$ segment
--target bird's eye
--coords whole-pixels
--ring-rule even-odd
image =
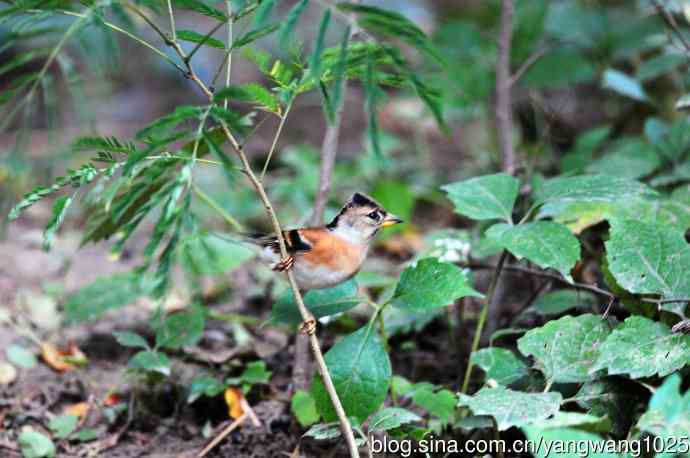
[[[377,211],[371,211],[367,216],[371,219],[375,221],[378,221],[380,218],[380,213]]]

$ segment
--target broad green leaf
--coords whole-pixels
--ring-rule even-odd
[[[128,331],[121,332],[113,332],[113,335],[119,344],[128,347],[137,347],[146,349],[149,348],[147,341],[140,335],[136,333]]]
[[[391,375],[391,367],[389,358],[377,333],[370,326],[366,326],[338,341],[324,356],[335,387],[347,415],[355,418],[361,422],[378,409],[385,399],[390,381]],[[318,411],[326,421],[332,421],[337,418],[329,397],[319,377],[314,382],[311,392],[314,397]]]
[[[602,84],[603,87],[610,89],[626,97],[641,101],[648,101],[649,99],[642,86],[636,79],[616,70],[609,69],[604,72]]]
[[[489,228],[486,232],[487,237],[494,239],[498,244],[509,251],[519,259],[525,258],[535,263],[544,269],[551,268],[558,270],[568,281],[573,282],[570,272],[580,258],[580,245],[576,237],[563,225],[547,221],[538,221],[516,226],[500,223]]]
[[[175,349],[187,346],[194,345],[201,337],[203,333],[205,321],[205,313],[204,308],[198,305],[193,305],[190,311],[178,312],[165,319],[161,327],[156,334],[156,347]]]
[[[526,85],[537,88],[560,88],[571,86],[577,83],[593,81],[597,74],[595,69],[591,62],[578,52],[571,50],[561,50],[555,49],[549,52],[539,59],[530,67],[521,80]]]
[[[269,382],[272,372],[268,371],[266,367],[266,363],[260,360],[248,363],[239,378],[241,381],[250,385],[259,384],[265,384]]]
[[[569,412],[559,411],[551,417],[543,420],[531,426],[532,427],[544,430],[549,429],[574,428],[594,432],[609,432],[611,428],[611,421],[606,417],[600,417],[589,414],[576,412]]]
[[[597,297],[593,294],[586,291],[581,291],[570,289],[563,289],[552,291],[539,296],[529,308],[528,310],[544,316],[558,315],[573,308],[586,309],[588,310],[598,303]]]
[[[475,415],[488,415],[495,418],[498,429],[502,431],[514,426],[521,427],[536,423],[550,417],[559,411],[562,396],[559,392],[536,393],[528,393],[511,390],[501,386],[493,388],[483,388],[472,396],[460,394],[458,405],[463,406],[468,406]]]
[[[99,316],[109,310],[121,307],[132,303],[144,293],[139,276],[135,273],[123,273],[101,278],[81,289],[69,297],[64,307],[66,320],[70,322],[79,322]]]
[[[51,458],[55,456],[56,452],[56,448],[51,439],[41,433],[31,430],[26,430],[19,434],[18,443],[24,458]]]
[[[165,354],[154,351],[141,351],[132,357],[129,362],[129,366],[131,369],[149,372],[156,372],[166,376],[169,376],[171,372],[171,362]]]
[[[358,294],[358,286],[354,280],[350,280],[332,288],[309,291],[303,298],[305,305],[317,319],[322,317],[344,312],[354,307],[363,301],[363,297]],[[301,323],[302,319],[294,299],[293,291],[288,289],[278,299],[274,305],[268,321],[274,323],[297,324]]]
[[[591,368],[590,374],[606,368],[609,375],[627,374],[634,379],[656,375],[665,376],[685,366],[690,360],[690,336],[674,333],[664,324],[639,316],[631,316],[613,330],[600,347],[599,356]]]
[[[651,80],[660,76],[671,72],[676,68],[687,61],[687,56],[679,53],[677,54],[662,54],[646,60],[638,67],[636,76],[638,80],[643,81]]]
[[[56,438],[63,439],[67,437],[76,429],[79,419],[79,417],[74,415],[59,415],[61,416],[56,416],[51,419],[49,425],[50,430],[52,431]]]
[[[98,438],[98,434],[95,429],[89,428],[82,428],[71,436],[71,439],[81,442],[88,442],[96,440]]]
[[[594,161],[587,167],[587,171],[591,173],[598,173],[626,178],[635,179],[647,176],[657,169],[660,164],[660,159],[653,147],[645,142],[638,139],[627,139],[616,143],[609,152],[602,157]]]
[[[605,243],[609,269],[620,286],[634,294],[659,294],[666,298],[687,298],[690,294],[690,247],[685,240],[684,232],[664,224],[625,219],[621,220],[615,219],[611,221],[610,239]],[[665,303],[662,308],[683,315],[686,303]]]
[[[215,378],[208,375],[202,375],[194,378],[189,387],[189,391],[187,397],[187,403],[192,403],[202,396],[213,397],[223,392],[226,388],[226,384]]]
[[[225,44],[223,41],[203,35],[195,31],[189,30],[177,30],[176,35],[179,40],[187,41],[195,43],[202,43],[208,46],[219,49],[225,49]]]
[[[369,431],[386,431],[397,428],[403,425],[423,420],[418,415],[405,409],[396,407],[387,407],[374,414],[369,420]]]
[[[599,356],[601,345],[610,332],[608,323],[599,316],[588,314],[575,317],[567,316],[547,322],[544,326],[530,330],[517,341],[520,352],[535,359],[537,369],[544,373],[545,378],[549,381],[559,383],[579,383],[591,380],[596,376],[589,371]]]
[[[537,192],[536,199],[538,204],[549,202],[614,202],[620,199],[654,195],[657,193],[640,182],[624,178],[607,175],[581,175],[569,177],[559,177],[545,180],[541,189]]]
[[[446,389],[436,390],[432,385],[427,383],[425,387],[417,388],[412,396],[413,403],[425,409],[431,415],[437,417],[444,425],[449,423],[453,420],[456,403],[456,397],[450,390]],[[418,387],[420,383],[415,386]]]
[[[488,347],[471,354],[471,359],[472,363],[480,367],[485,373],[486,380],[490,379],[496,381],[499,385],[507,386],[525,377],[529,374],[528,368],[525,363],[521,360],[511,351],[505,348],[493,347]]]
[[[605,442],[601,436],[593,433],[572,428],[564,428],[542,429],[535,427],[524,427],[522,429],[529,441],[534,444],[538,444],[533,451],[533,456],[540,458],[580,458],[583,456],[590,458],[616,458],[620,456],[613,447],[614,441]],[[604,446],[611,444],[609,451],[604,450],[600,452],[592,450],[592,443],[602,444]]]
[[[302,390],[297,390],[292,397],[291,402],[291,410],[302,427],[309,426],[318,422],[319,420],[319,416],[313,396],[309,392]]]
[[[5,351],[6,356],[8,361],[17,366],[24,369],[30,369],[36,366],[37,362],[36,355],[35,357],[34,353],[25,348],[18,345],[10,345]]]
[[[672,374],[664,380],[663,384],[656,390],[650,400],[648,409],[638,420],[637,426],[640,430],[645,431],[663,439],[665,444],[670,444],[665,453],[680,452],[683,445],[687,448],[687,443],[677,442],[679,438],[686,438],[690,436],[690,391],[680,392],[682,377],[678,374]]]
[[[483,296],[472,288],[462,270],[453,264],[440,262],[435,258],[426,258],[417,262],[414,266],[406,268],[401,275],[391,301],[392,306],[408,310],[425,310],[449,305],[459,298],[468,296],[481,297]]]
[[[514,204],[518,194],[519,182],[516,178],[502,173],[493,175],[487,175],[446,185],[442,187],[455,206],[455,211],[460,214],[477,220],[494,219],[502,219],[508,222],[512,221],[512,213]]]

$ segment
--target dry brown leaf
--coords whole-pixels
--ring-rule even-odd
[[[243,404],[244,398],[242,391],[238,388],[230,387],[225,390],[224,395],[225,401],[228,407],[229,416],[234,419],[238,419],[240,417],[245,413],[243,408]]]
[[[73,404],[66,407],[63,412],[63,415],[71,415],[76,417],[81,418],[85,417],[88,412],[90,407],[88,402],[81,402]]]
[[[88,360],[85,354],[72,342],[67,349],[60,349],[49,343],[45,342],[41,344],[41,354],[42,358],[49,366],[58,371],[62,372],[70,370],[79,365],[85,364]]]

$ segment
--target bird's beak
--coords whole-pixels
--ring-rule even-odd
[[[387,227],[402,223],[404,221],[403,220],[394,215],[390,214],[388,214],[384,219],[381,225],[383,227]]]

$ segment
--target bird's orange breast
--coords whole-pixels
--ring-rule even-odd
[[[366,248],[358,244],[352,244],[326,230],[318,229],[304,229],[300,234],[313,246],[310,250],[300,255],[300,258],[316,267],[322,267],[334,271],[341,272],[348,276],[352,275],[358,271],[364,258]]]

